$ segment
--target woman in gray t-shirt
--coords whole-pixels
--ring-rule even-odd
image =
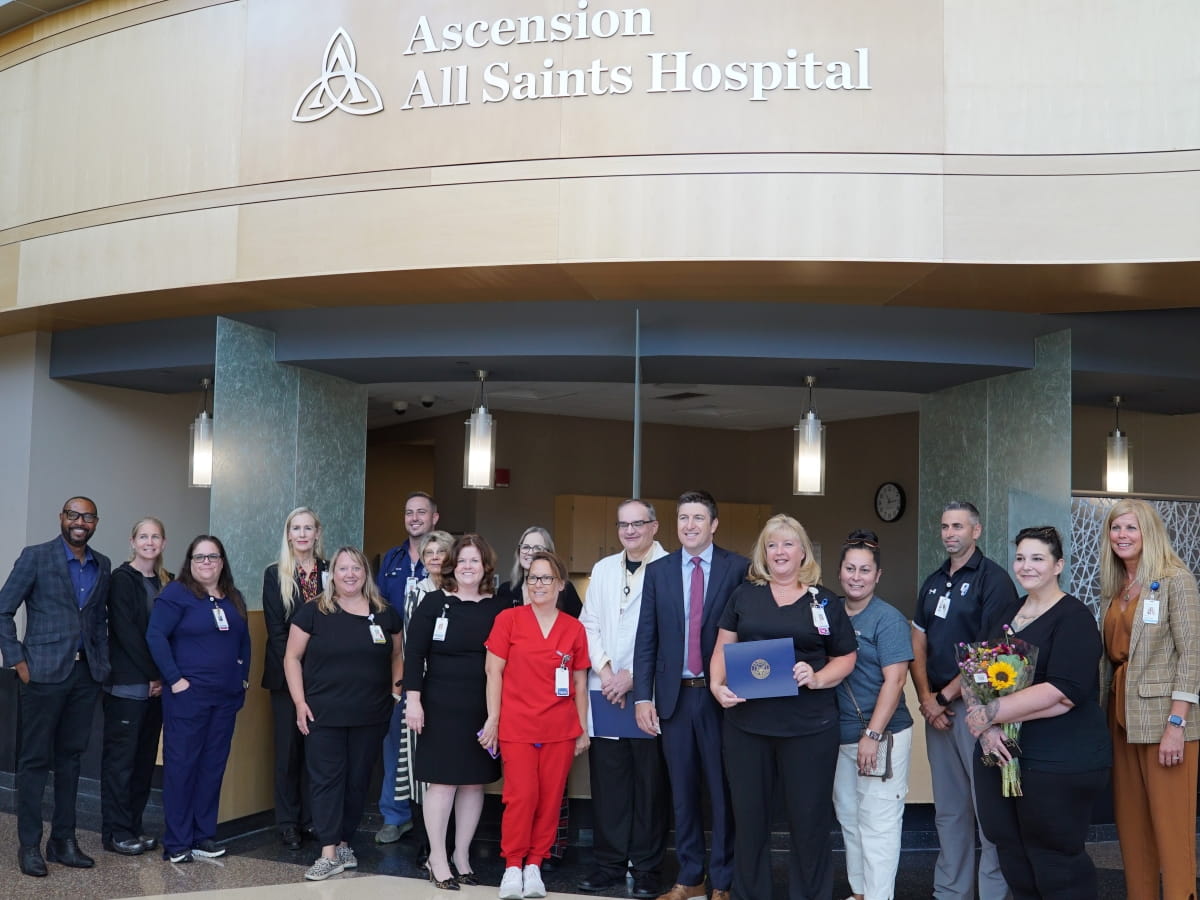
[[[855,669],[838,689],[840,745],[834,784],[834,805],[844,838],[848,879],[856,900],[893,897],[900,850],[902,820],[907,792],[913,721],[902,696],[912,654],[910,624],[899,611],[874,595],[882,572],[878,538],[873,531],[853,531],[843,544],[839,572],[845,607],[859,644]],[[862,774],[872,768],[879,753],[885,752],[880,740],[885,731],[893,732],[892,775],[886,779]]]

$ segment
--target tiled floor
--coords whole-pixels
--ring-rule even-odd
[[[224,900],[280,900],[312,898],[343,900],[388,896],[394,900],[481,900],[494,897],[502,870],[494,827],[485,823],[473,848],[474,868],[486,885],[450,893],[432,888],[418,866],[419,844],[411,834],[394,845],[378,846],[371,840],[379,819],[369,816],[355,843],[360,869],[315,884],[303,882],[303,874],[318,850],[310,843],[298,852],[281,848],[269,823],[240,823],[237,829],[224,828],[218,836],[230,853],[217,860],[200,860],[188,865],[170,865],[156,853],[130,858],[101,850],[94,798],[81,796],[79,841],[83,850],[97,859],[94,870],[74,870],[50,863],[50,876],[40,880],[21,875],[16,867],[16,826],[11,791],[0,791],[0,846],[9,848],[7,858],[0,857],[0,898],[15,900],[110,900],[116,898],[175,896],[220,897]],[[896,900],[926,900],[930,896],[936,852],[927,829],[928,811],[917,808],[906,822],[905,843],[896,890]],[[1119,850],[1114,841],[1099,841],[1088,846],[1099,870],[1101,900],[1125,898]],[[560,870],[545,876],[551,899],[572,896],[575,883],[589,872],[590,850],[574,847]],[[786,855],[781,849],[775,853],[776,897],[786,896]],[[844,856],[835,853],[836,876],[834,898],[845,898],[849,891],[844,875]],[[674,874],[672,858],[664,875],[665,885]],[[156,820],[147,826],[157,834],[162,824]],[[150,809],[150,816],[161,816],[161,810]]]

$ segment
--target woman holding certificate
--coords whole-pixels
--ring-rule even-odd
[[[770,518],[755,544],[748,582],[735,590],[723,613],[710,671],[710,691],[725,709],[724,752],[735,823],[733,898],[742,900],[772,896],[769,829],[776,795],[782,796],[790,832],[789,900],[831,897],[833,888],[832,842],[833,817],[828,788],[833,783],[839,747],[838,711],[834,689],[852,672],[856,659],[856,638],[849,618],[833,593],[819,586],[820,570],[804,527],[785,513]],[[746,700],[729,686],[771,679],[770,665],[756,657],[746,670],[727,670],[724,647],[735,643],[782,639],[792,642],[791,671],[778,696]]]

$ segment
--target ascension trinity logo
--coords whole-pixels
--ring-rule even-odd
[[[303,123],[317,121],[337,109],[353,115],[366,116],[383,110],[383,102],[378,90],[371,81],[357,72],[356,51],[352,40],[344,28],[339,27],[330,39],[325,50],[322,73],[303,93],[297,103],[291,117],[294,122]]]
[[[753,661],[750,668],[752,676],[758,680],[763,680],[769,677],[771,670],[771,666],[767,660],[760,658]]]

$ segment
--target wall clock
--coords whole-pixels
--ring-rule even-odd
[[[904,513],[906,506],[906,499],[904,491],[898,483],[888,481],[878,487],[875,493],[874,504],[876,513],[881,520],[889,523],[897,521]]]

